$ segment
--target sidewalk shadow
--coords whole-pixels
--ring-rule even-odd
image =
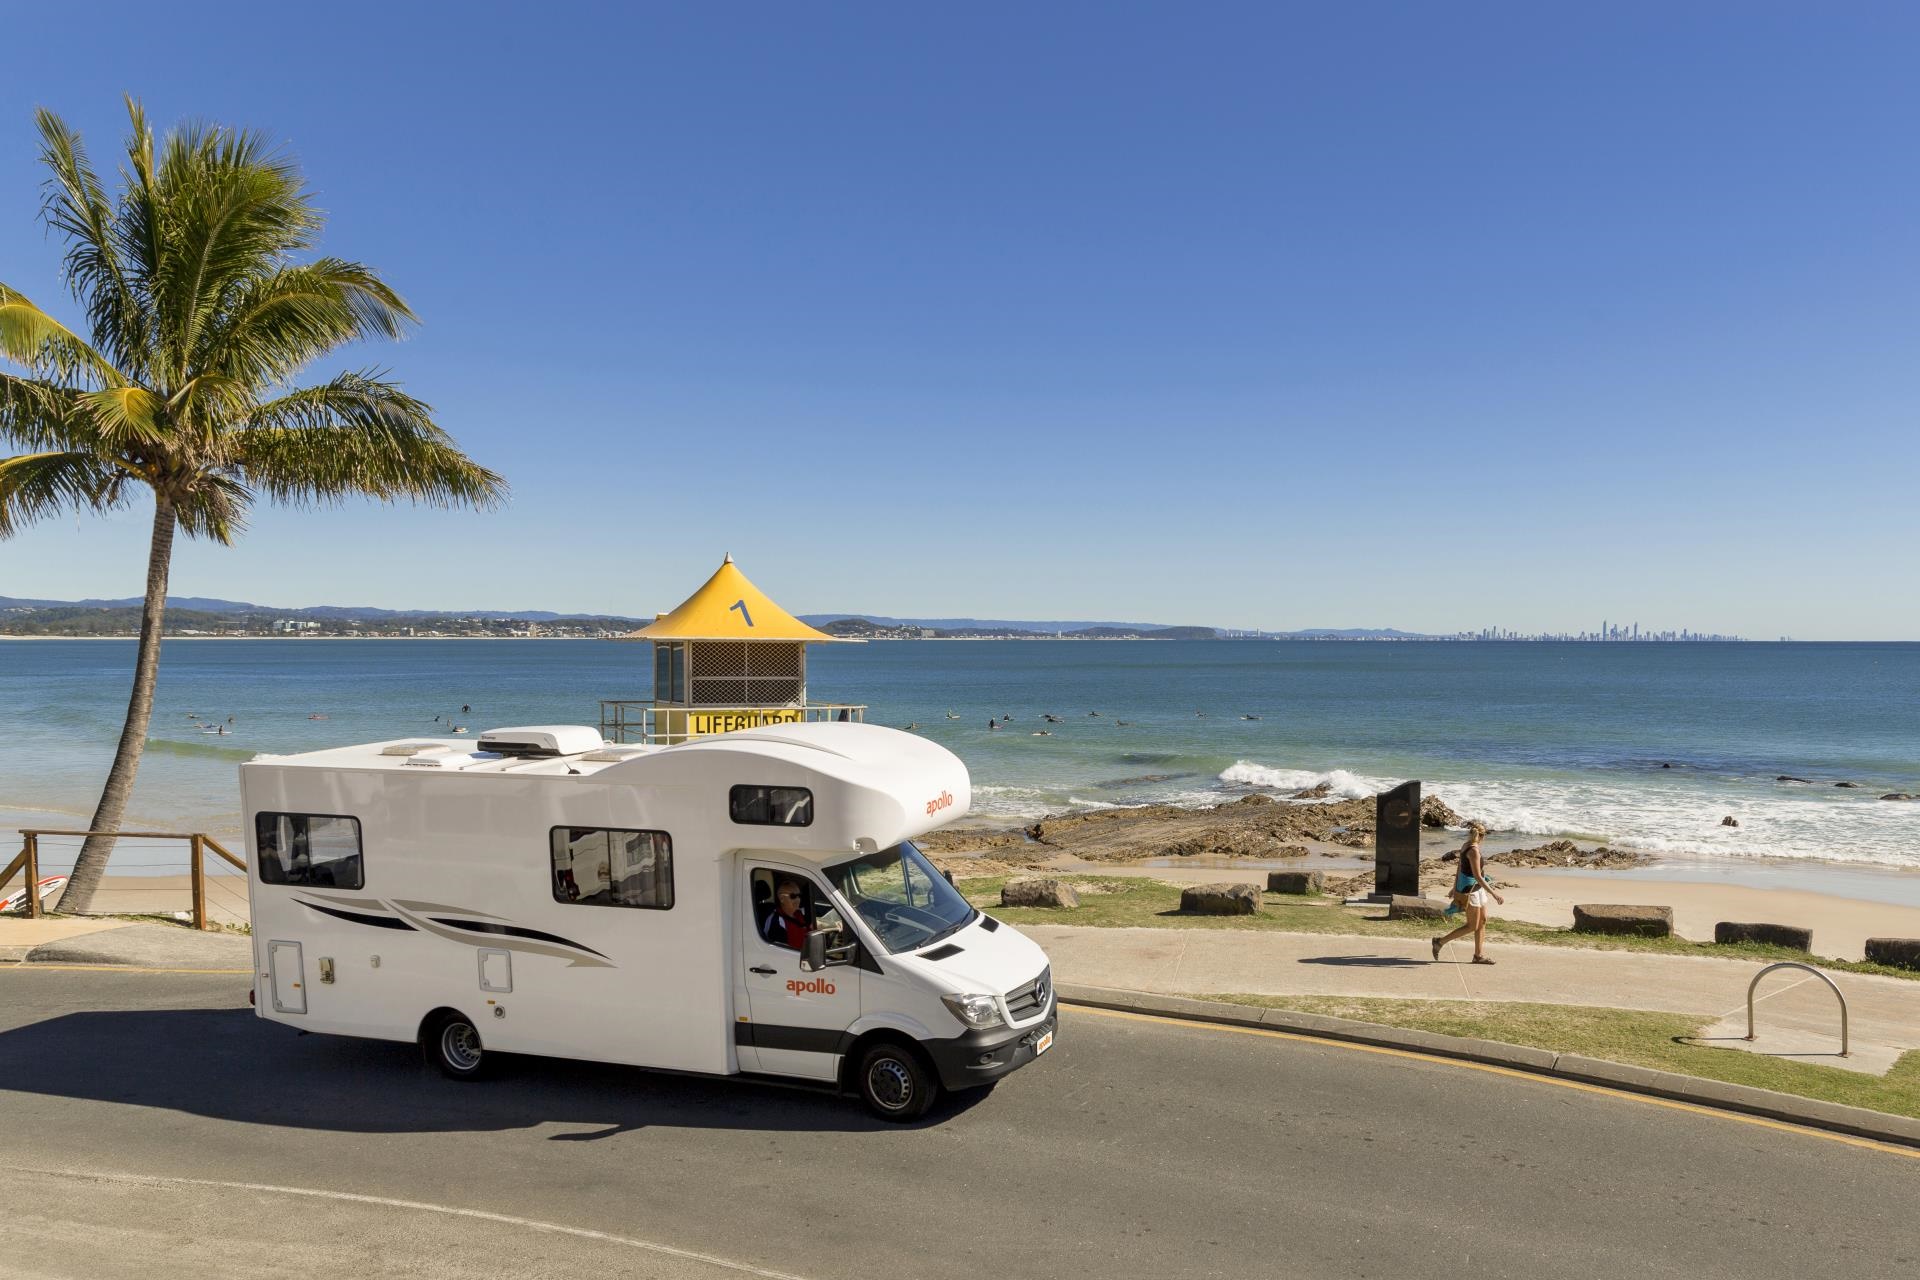
[[[857,1099],[806,1086],[651,1071],[631,1067],[502,1054],[497,1078],[483,1083],[451,1081],[425,1066],[415,1045],[305,1033],[258,1018],[246,1007],[76,1012],[0,1032],[0,1084],[12,1092],[140,1106],[250,1124],[366,1134],[512,1131],[553,1123],[576,1125],[588,1131],[549,1135],[555,1141],[591,1141],[656,1126],[777,1133],[858,1133],[935,1125],[972,1107],[986,1091],[970,1090],[945,1098],[919,1126],[892,1126],[871,1118]]]
[[[1300,958],[1297,963],[1350,967],[1410,967],[1425,968],[1429,962],[1404,957],[1333,955]]]

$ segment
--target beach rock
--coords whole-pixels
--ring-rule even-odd
[[[1653,937],[1666,937],[1672,935],[1672,908],[1664,906],[1605,904],[1582,904],[1573,907],[1575,932]]]
[[[1273,856],[1290,858],[1295,857],[1305,857],[1309,855],[1310,851],[1306,846],[1297,844],[1285,844],[1274,851]]]
[[[1459,827],[1465,825],[1465,819],[1436,796],[1426,796],[1421,807],[1421,825],[1430,828]]]
[[[1837,788],[1850,789],[1854,789],[1858,788],[1860,784],[1849,781],[1839,781],[1832,784]]]
[[[1717,922],[1714,931],[1714,942],[1721,945],[1753,942],[1783,947],[1804,952],[1811,952],[1812,929],[1767,923]]]
[[[1895,792],[1882,795],[1880,799],[1886,801],[1913,801],[1920,798],[1912,794]]]
[[[1557,840],[1536,847],[1513,850],[1486,857],[1486,863],[1528,868],[1537,867],[1575,867],[1587,869],[1619,869],[1643,865],[1652,861],[1650,855],[1624,850],[1616,850],[1604,845],[1585,852],[1570,840]],[[1443,861],[1458,857],[1456,853]]]
[[[1185,887],[1181,892],[1180,910],[1186,913],[1219,915],[1257,914],[1260,910],[1260,886],[1253,883],[1210,883]]]
[[[1324,874],[1318,871],[1273,871],[1268,874],[1267,887],[1268,892],[1292,894],[1321,894],[1324,889]]]
[[[1029,878],[1009,882],[1002,888],[1001,905],[1005,907],[1074,908],[1079,905],[1078,895],[1072,886],[1060,880],[1048,878]]]
[[[1775,778],[1776,782],[1791,783],[1808,784],[1809,780],[1802,778],[1789,775],[1780,775]]]
[[[1387,919],[1441,920],[1445,918],[1445,912],[1448,902],[1440,899],[1402,895],[1393,895],[1389,902]]]
[[[1241,798],[1235,803],[1241,806],[1253,806],[1268,805],[1276,803],[1272,796],[1262,793],[1254,793]]]
[[[1292,793],[1291,798],[1297,800],[1322,799],[1331,795],[1332,789],[1330,783],[1322,782],[1310,787],[1301,789]]]
[[[1920,970],[1920,939],[1870,938],[1865,942],[1865,959],[1870,962],[1910,969]]]
[[[1722,818],[1720,826],[1737,828],[1740,824],[1737,819],[1730,815]]]

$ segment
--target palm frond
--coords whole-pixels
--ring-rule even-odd
[[[125,505],[129,494],[124,474],[102,464],[96,456],[82,452],[47,452],[0,459],[0,537],[5,537],[38,520],[71,511],[102,512]]]
[[[98,386],[123,386],[128,380],[100,353],[17,291],[0,283],[0,354],[34,372],[52,372],[64,377],[79,376]]]
[[[91,431],[92,422],[81,399],[87,392],[45,381],[0,372],[0,438],[34,451],[92,451],[96,442]]]
[[[349,343],[374,338],[401,339],[416,318],[402,298],[369,267],[328,256],[306,264],[285,267],[248,281],[231,298],[225,315],[207,329],[195,357],[195,366],[255,385],[285,382],[318,357]]]
[[[348,373],[320,386],[298,390],[261,406],[234,440],[233,464],[246,482],[277,500],[297,505],[333,505],[355,495],[387,501],[409,500],[435,506],[492,508],[506,500],[505,479],[467,458],[432,420],[430,407],[372,373]]]
[[[92,420],[95,436],[104,450],[120,452],[160,443],[166,439],[166,430],[159,417],[166,404],[157,395],[138,386],[120,386],[82,393],[78,399]]]
[[[183,381],[203,329],[216,321],[224,304],[249,281],[285,265],[291,255],[312,246],[323,223],[295,163],[257,132],[191,124],[169,134],[163,146],[156,184],[166,250],[153,285],[159,312],[165,319],[161,337],[169,372]]]
[[[253,493],[242,481],[234,477],[217,473],[207,473],[198,478],[189,489],[172,496],[180,529],[190,536],[209,539],[228,546],[245,527],[246,516],[253,502]]]
[[[52,175],[43,183],[42,220],[69,241],[63,265],[65,277],[76,298],[87,308],[94,344],[108,351],[117,365],[135,373],[145,352],[146,308],[122,260],[113,208],[92,166],[80,137],[56,114],[43,108],[36,111],[36,121],[41,137],[41,159]]]

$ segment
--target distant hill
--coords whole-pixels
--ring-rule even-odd
[[[931,618],[909,618],[872,614],[842,613],[813,613],[797,615],[804,622],[824,629],[826,624],[847,619],[858,619],[883,626],[898,627],[927,627],[946,630],[1023,631],[1039,633],[1079,631],[1096,628],[1112,628],[1132,632],[1163,629],[1165,624],[1140,622],[984,619],[963,617]]]
[[[903,622],[854,617],[840,617],[817,625],[827,634],[847,638],[920,638],[930,633],[935,638],[971,638],[1004,637],[1041,639],[1056,638],[1085,640],[1094,639],[1219,639],[1219,631],[1210,627],[1149,627],[1093,626],[1061,631],[1032,629],[1031,625],[1012,624],[1000,625],[983,624],[959,627],[942,627],[915,621]]]
[[[600,614],[566,614],[549,611],[477,609],[455,610],[400,610],[361,606],[318,606],[290,608],[211,598],[168,596],[168,611],[181,610],[216,616],[259,616],[304,620],[373,621],[406,618],[482,618],[542,622],[565,619],[629,623],[636,628],[652,620]],[[36,609],[107,610],[141,609],[144,601],[140,598],[61,601],[0,596],[0,610]]]

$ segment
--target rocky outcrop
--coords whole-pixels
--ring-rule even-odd
[[[1775,781],[1783,783],[1789,783],[1808,784],[1810,780],[1790,775],[1777,775]]]
[[[1212,883],[1184,887],[1181,892],[1180,909],[1183,913],[1218,915],[1242,915],[1255,914],[1260,911],[1260,886],[1253,883]]]
[[[1882,795],[1880,799],[1886,801],[1913,801],[1920,798],[1912,794],[1896,792]]]
[[[1902,968],[1920,970],[1920,939],[1868,938],[1865,944],[1865,957],[1867,961]]]
[[[1849,781],[1838,781],[1833,784],[1836,788],[1850,789],[1857,789],[1860,784]]]
[[[1011,881],[1004,886],[1001,893],[1002,907],[1075,908],[1079,906],[1079,896],[1072,886],[1061,880],[1049,878],[1029,878]]]
[[[1429,828],[1457,828],[1466,825],[1466,819],[1452,809],[1436,796],[1428,796],[1423,799],[1421,810],[1421,826]]]
[[[1672,911],[1671,907],[1615,904],[1584,904],[1573,907],[1574,932],[1652,937],[1666,937],[1672,935]]]
[[[1724,827],[1738,828],[1740,824],[1735,817],[1730,815],[1722,818],[1720,825]]]
[[[1388,919],[1443,920],[1449,902],[1439,899],[1402,895],[1395,895],[1390,898],[1388,909]]]
[[[1324,890],[1324,874],[1318,871],[1275,871],[1268,873],[1267,892],[1290,894],[1321,894]]]
[[[1583,851],[1571,840],[1558,840],[1530,848],[1513,850],[1487,856],[1487,863],[1520,868],[1543,867],[1571,867],[1587,869],[1617,869],[1648,864],[1654,860],[1646,854],[1600,846],[1590,851]],[[1446,855],[1443,861],[1457,861],[1457,852]]]
[[[1715,944],[1761,943],[1806,952],[1811,952],[1812,929],[1768,923],[1720,922],[1715,924],[1714,939]]]
[[[1324,799],[1331,795],[1332,791],[1330,783],[1322,782],[1310,787],[1301,789],[1292,793],[1291,798],[1295,800],[1309,800]]]

